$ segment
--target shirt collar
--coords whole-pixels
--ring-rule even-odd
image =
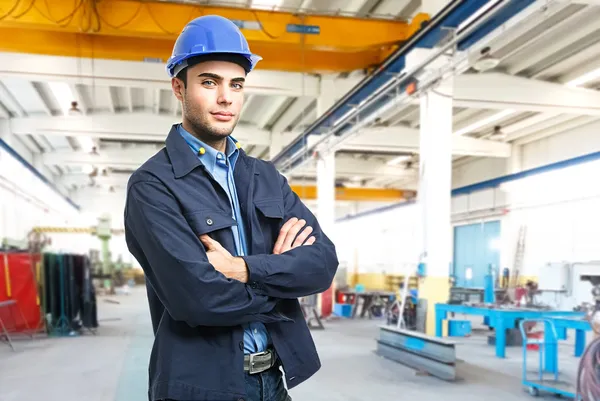
[[[219,155],[220,153],[222,158],[226,155],[232,168],[234,169],[239,153],[235,140],[231,137],[227,137],[226,148],[226,152],[224,154],[209,146],[191,134],[183,128],[182,124],[177,124],[177,130],[192,151],[211,174],[213,174],[216,166]],[[199,150],[204,149],[203,155]]]

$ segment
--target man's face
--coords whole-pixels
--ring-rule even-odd
[[[214,140],[222,139],[230,135],[238,122],[244,99],[243,89],[245,80],[245,70],[240,66],[234,63],[223,61],[206,61],[187,68],[187,84],[185,88],[181,80],[174,78],[172,84],[176,96],[183,103],[183,114],[193,128],[195,132],[205,135]]]

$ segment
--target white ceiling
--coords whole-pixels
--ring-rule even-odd
[[[102,191],[123,189],[130,172],[160,147],[171,124],[180,120],[180,107],[170,90],[170,83],[162,64],[0,53],[0,119],[9,119],[11,133],[52,172],[54,181],[72,195]],[[501,61],[496,68],[483,74],[471,69],[456,79],[454,125],[455,129],[454,154],[456,160],[472,157],[508,157],[511,143],[523,144],[600,119],[600,74],[585,83],[572,81],[600,68],[600,7],[565,3],[547,10],[546,18],[530,21],[512,36],[503,36],[490,43],[491,55]],[[337,76],[322,77],[308,74],[257,70],[249,75],[245,110],[234,134],[252,156],[268,159],[271,152],[284,146],[317,118],[317,99],[323,96],[321,82],[325,79],[334,80],[334,99],[340,98],[364,77],[360,71]],[[367,130],[347,142],[338,154],[337,179],[347,185],[364,185],[372,187],[415,188],[418,153],[419,103],[412,103],[392,110],[379,121],[380,127]],[[420,2],[403,0],[285,0],[281,7],[287,10],[315,10],[319,12],[392,18],[409,17],[420,11]],[[292,173],[292,181],[313,182],[315,174],[314,168],[309,167]],[[71,97],[78,102],[81,116],[65,118]],[[500,140],[488,140],[497,124],[507,136]],[[402,154],[416,154],[395,165],[387,164]],[[211,3],[249,5],[251,0]],[[97,146],[97,154],[89,154],[90,146]]]

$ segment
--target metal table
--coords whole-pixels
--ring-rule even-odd
[[[7,339],[9,345],[14,352],[15,349],[12,343],[11,338],[7,329],[0,315],[0,335],[4,335]],[[14,300],[6,300],[8,301],[4,301],[0,302],[0,309],[3,308],[11,308],[9,307],[14,306],[18,303]],[[12,315],[12,308],[11,310],[11,317]],[[14,321],[14,316],[13,319]]]
[[[506,330],[516,328],[518,320],[527,319],[537,319],[553,317],[558,317],[571,318],[575,320],[584,316],[584,312],[562,311],[554,311],[519,308],[492,308],[461,305],[441,304],[435,304],[436,336],[442,337],[443,331],[443,321],[447,318],[447,314],[452,313],[487,317],[490,327],[495,328],[496,338],[496,356],[503,359],[506,355]]]
[[[360,317],[364,318],[367,313],[371,319],[370,308],[378,298],[384,302],[384,316],[392,305],[396,296],[396,292],[382,291],[357,291],[351,290],[349,291],[340,291],[344,296],[352,299],[351,305],[353,305],[352,312],[352,318],[356,317],[359,304],[361,305]],[[362,302],[358,302],[362,299]]]

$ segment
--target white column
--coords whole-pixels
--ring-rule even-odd
[[[324,231],[327,235],[333,235],[333,226],[335,218],[335,153],[330,153],[323,155],[318,155],[317,164],[317,210],[319,222]],[[325,113],[335,102],[335,80],[334,76],[325,75],[321,77],[319,98],[317,100],[317,115],[319,116]]]
[[[335,218],[335,153],[323,156],[319,156],[317,162],[317,215],[319,223],[327,235],[333,235],[332,231]]]
[[[452,100],[453,84],[452,79],[448,79],[438,86],[424,93],[421,98],[420,111],[420,176],[418,196],[422,220],[423,252],[426,268],[424,280],[420,297],[426,299],[428,304],[427,313],[426,332],[431,335],[435,334],[435,323],[434,304],[447,302],[449,293],[449,270],[452,259],[451,204],[452,150]]]
[[[317,216],[320,225],[324,233],[335,243],[333,236],[333,227],[335,220],[335,153],[331,152],[324,154],[319,154],[317,160]],[[320,116],[326,112],[335,102],[335,80],[333,76],[321,76],[320,91],[317,101],[317,115]],[[321,316],[328,316],[332,311],[334,301],[333,296],[333,286],[317,297],[317,309]],[[323,302],[324,298],[332,300],[330,302]]]
[[[427,275],[448,277],[448,270],[451,259],[451,188],[452,166],[452,85],[450,81],[435,89],[428,92],[421,97],[420,126],[420,177],[418,198],[421,205],[423,224],[423,244],[427,257]],[[448,95],[442,95],[442,90]]]

